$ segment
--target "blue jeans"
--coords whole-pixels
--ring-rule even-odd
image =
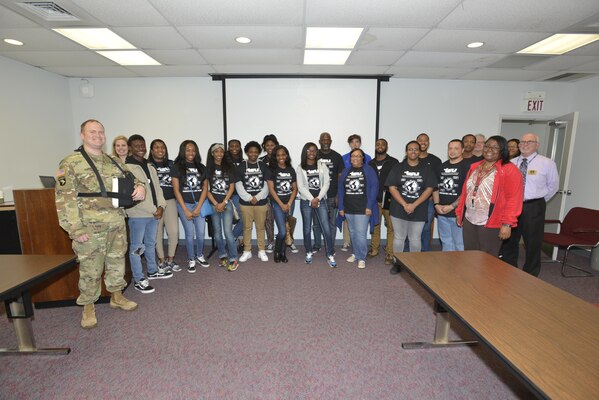
[[[441,215],[437,215],[437,223],[439,235],[442,245],[442,251],[464,251],[464,246],[462,228],[456,225],[456,217],[449,217]]]
[[[357,261],[365,261],[368,249],[367,235],[370,217],[363,214],[345,214],[346,221],[348,222],[353,253]]]
[[[196,256],[194,249],[194,232],[195,236],[197,249],[197,256],[203,256],[203,250],[205,231],[205,219],[199,216],[187,221],[184,211],[177,202],[177,208],[180,219],[184,228],[187,254],[188,260],[193,260]],[[193,210],[197,205],[197,203],[185,203],[186,208],[189,210]]]
[[[275,223],[277,227],[277,236],[276,234],[277,239],[284,241],[286,236],[286,225],[288,215],[293,215],[295,203],[295,200],[291,205],[289,213],[284,213],[279,205],[276,201],[272,200],[271,205],[274,216]]]
[[[213,213],[211,216],[213,228],[213,236],[218,250],[219,258],[223,258],[228,256],[230,261],[236,260],[238,256],[236,239],[233,234],[233,227],[232,223],[233,219],[233,205],[231,202],[225,206],[225,210],[221,213],[217,211],[215,206],[213,206]],[[223,241],[223,231],[225,239]],[[225,246],[225,240],[226,242],[226,249]]]
[[[144,254],[146,259],[148,273],[153,273],[157,272],[156,254],[155,252],[156,244],[156,235],[158,223],[157,219],[152,217],[148,218],[129,218],[128,223],[130,234],[130,244],[129,255],[132,273],[135,283],[145,279],[142,269],[141,255]]]
[[[303,223],[303,234],[304,244],[307,253],[312,253],[312,243],[311,238],[312,222],[313,216],[320,226],[325,238],[325,251],[327,256],[330,256],[334,254],[334,249],[330,227],[328,220],[328,205],[326,201],[321,201],[318,208],[315,209],[311,207],[309,200],[300,200],[300,207]]]
[[[328,212],[328,217],[332,239],[334,244],[336,237],[336,222],[337,214],[338,210],[335,205],[335,197],[327,198]],[[314,243],[314,247],[321,248],[322,239],[322,232],[317,222],[313,224]]]
[[[421,238],[421,252],[430,252],[431,225],[435,215],[434,204],[432,199],[427,200],[428,205],[427,212],[427,220],[422,231]]]
[[[234,225],[232,230],[233,236],[236,239],[243,235],[243,222],[241,216],[240,199],[239,195],[235,193],[231,196],[230,200],[232,201],[236,208],[238,212],[239,218],[238,222]]]

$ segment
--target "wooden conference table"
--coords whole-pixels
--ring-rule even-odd
[[[8,319],[13,323],[18,344],[18,349],[0,349],[0,354],[31,354],[35,353],[46,354],[66,354],[70,353],[70,348],[53,348],[41,349],[36,347],[31,322],[33,314],[33,308],[29,290],[50,277],[72,267],[76,264],[76,257],[72,255],[0,255],[0,299],[5,302]]]
[[[447,341],[449,326],[447,311],[456,316],[493,350],[508,367],[527,384],[538,397],[558,399],[599,399],[599,308],[543,281],[509,265],[497,258],[480,251],[454,252],[394,253],[400,263],[434,297],[437,316],[435,339],[432,343],[406,343],[401,346],[407,349],[453,345],[473,342]]]

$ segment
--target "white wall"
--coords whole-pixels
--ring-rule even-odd
[[[566,212],[573,207],[580,206],[599,210],[599,179],[597,175],[599,168],[599,114],[598,110],[599,100],[599,77],[579,81],[573,85],[575,94],[573,101],[572,111],[579,111],[579,119],[575,142],[574,153],[570,178],[569,188],[572,192],[572,196],[567,197]]]
[[[75,142],[72,132],[71,102],[68,85],[66,78],[0,56],[0,136],[1,140],[0,155],[0,188],[11,186],[15,188],[42,188],[38,175],[54,175],[60,160],[74,148]],[[11,199],[12,193],[5,193],[6,199]]]
[[[380,131],[380,137],[385,138],[389,141],[390,153],[403,157],[406,143],[422,132],[428,133],[431,140],[430,152],[446,160],[446,144],[453,138],[460,138],[467,133],[481,133],[488,137],[499,133],[501,116],[519,117],[552,118],[572,112],[573,85],[565,83],[511,82],[407,79],[391,79],[389,83],[382,83]],[[520,112],[520,102],[527,91],[546,91],[545,108],[543,112],[533,114]]]
[[[191,139],[197,142],[204,162],[210,143],[223,141],[221,82],[205,78],[104,78],[88,80],[94,87],[94,97],[85,99],[80,93],[81,79],[69,79],[70,93],[72,99],[73,131],[78,132],[80,123],[90,118],[100,120],[105,127],[107,139],[106,152],[110,153],[113,137],[120,135],[130,136],[135,133],[143,135],[148,145],[155,138],[162,138],[167,145],[171,160],[176,157],[180,143],[184,140]]]

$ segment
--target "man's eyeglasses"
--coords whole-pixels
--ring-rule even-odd
[[[537,141],[536,140],[532,140],[530,141],[520,141],[520,145],[525,145],[537,143]]]

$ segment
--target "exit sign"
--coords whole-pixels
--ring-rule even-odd
[[[525,94],[523,101],[522,99],[520,110],[523,112],[533,113],[542,112],[545,104],[545,92],[536,92],[530,91]]]

